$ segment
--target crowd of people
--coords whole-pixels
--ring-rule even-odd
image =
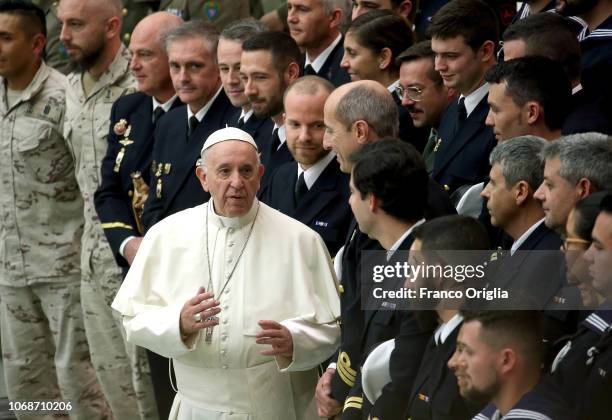
[[[290,0],[264,16],[260,1],[240,1],[0,0],[0,331],[4,374],[10,402],[71,402],[53,410],[13,404],[16,418],[135,419],[350,419],[605,420],[612,411],[612,113],[612,3],[608,0],[528,0],[522,3],[475,0]],[[472,283],[452,276],[372,279],[373,265],[460,266],[463,254],[486,266],[486,277]],[[427,300],[405,298],[428,289]],[[479,291],[478,299],[468,299],[467,288]]]

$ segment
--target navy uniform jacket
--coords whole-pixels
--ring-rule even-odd
[[[612,65],[612,50],[611,46],[612,38],[612,16],[610,16],[602,23],[596,29],[589,33],[587,27],[585,32],[579,34],[580,45],[581,49],[581,61],[583,70],[587,70],[599,66],[604,65],[608,66]]]
[[[149,186],[150,180],[150,170],[153,146],[152,98],[144,93],[138,92],[119,98],[114,104],[111,111],[109,136],[107,137],[108,149],[101,166],[101,184],[94,196],[95,206],[115,258],[119,265],[127,269],[128,265],[126,260],[119,254],[119,247],[124,240],[131,236],[140,236],[131,205],[133,190],[133,184],[130,174],[139,170],[145,183]],[[125,119],[130,127],[129,136],[118,136],[114,131],[114,126],[120,119]],[[173,109],[183,104],[177,97],[171,107]],[[117,165],[117,161],[123,148],[123,156]],[[134,142],[123,146],[119,141]]]
[[[278,168],[271,180],[265,197],[262,197],[262,201],[285,214],[305,224],[320,234],[326,244],[330,255],[334,255],[343,244],[352,218],[352,214],[348,201],[350,195],[349,186],[349,175],[341,172],[337,160],[333,159],[322,172],[296,208],[294,201],[294,191],[297,180],[297,162],[286,163]]]
[[[609,419],[612,406],[610,399],[610,392],[612,383],[609,375],[612,370],[612,344],[610,337],[612,322],[612,308],[609,303],[592,313],[583,321],[574,335],[570,337],[566,345],[559,353],[553,364],[553,371],[546,385],[558,387],[562,396],[572,408],[573,418],[577,420],[598,420]]]
[[[332,51],[323,65],[317,73],[317,75],[328,80],[337,87],[344,84],[351,82],[350,76],[346,70],[340,67],[341,60],[344,54],[343,41],[344,43],[344,36]],[[305,56],[304,56],[301,64],[302,76],[305,63]]]
[[[469,420],[483,408],[483,405],[475,406],[465,401],[460,395],[455,374],[448,368],[447,363],[455,351],[457,337],[462,324],[459,324],[446,338],[444,342],[436,346],[434,335],[430,339],[409,397],[409,410],[406,416],[412,420]]]
[[[398,309],[398,304],[391,300],[376,302],[369,300],[368,309],[363,310],[363,329],[360,334],[359,367],[354,386],[350,390],[344,405],[342,419],[361,419],[374,418],[403,420],[407,407],[407,398],[415,378],[428,340],[432,333],[436,323],[431,312],[418,312]],[[381,394],[372,406],[369,401],[363,401],[363,391],[361,383],[361,367],[370,352],[381,343],[390,339],[395,339],[395,347],[390,355],[389,366],[391,382],[384,386]],[[394,265],[398,262],[408,261],[408,251],[414,238],[409,234],[402,242],[390,259],[386,261],[386,252],[382,252],[377,255],[362,255],[361,268],[369,273],[373,264],[381,264],[380,258],[384,259],[383,264]],[[360,280],[370,280],[362,284],[362,303],[369,295],[369,291],[380,286],[388,290],[398,290],[403,284],[404,279],[388,280],[374,286],[368,275]],[[387,308],[372,309],[383,306]]]
[[[493,404],[489,404],[484,410],[472,419],[474,420],[499,420],[503,419],[522,420],[577,420],[570,413],[567,403],[559,395],[557,390],[541,382],[530,391],[523,395],[519,401],[502,417],[499,412]]]
[[[472,185],[484,181],[490,170],[489,159],[490,153],[497,143],[491,127],[484,125],[489,109],[486,95],[467,118],[458,132],[453,136],[457,118],[458,101],[453,101],[447,108],[442,118],[438,132],[440,140],[440,149],[436,152],[432,178],[442,185],[449,194],[462,185]]]
[[[269,187],[270,181],[276,170],[285,163],[289,163],[294,161],[293,157],[290,152],[286,140],[276,151],[272,151],[272,132],[274,125],[273,123],[267,136],[262,131],[261,141],[263,146],[260,151],[261,161],[265,168],[264,174],[261,180],[258,194],[258,198],[265,197],[268,193],[267,191]]]
[[[171,111],[161,119],[155,131],[155,143],[153,153],[153,162],[151,168],[151,179],[149,196],[145,204],[142,220],[146,230],[162,219],[174,213],[204,203],[209,199],[210,195],[204,191],[195,173],[195,166],[198,159],[204,142],[210,134],[230,123],[235,111],[222,89],[211,107],[192,135],[188,138],[187,104]]]
[[[243,126],[241,129],[245,131],[251,135],[256,143],[260,152],[270,148],[270,141],[271,139],[270,134],[272,131],[275,123],[269,118],[262,119],[255,116],[256,115],[252,115]],[[236,126],[238,121],[236,120],[233,126]],[[239,118],[241,113],[238,113],[237,119]]]

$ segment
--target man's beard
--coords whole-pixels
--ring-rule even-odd
[[[102,54],[104,47],[104,40],[91,47],[87,49],[80,48],[82,55],[79,57],[70,57],[70,61],[76,65],[79,69],[84,71],[88,70],[96,64]]]
[[[557,0],[556,4],[556,8],[559,13],[563,16],[580,16],[585,14],[592,10],[597,4],[598,0]]]
[[[480,390],[473,388],[462,394],[465,399],[475,404],[485,404],[491,401],[494,396],[498,393],[500,386],[498,381],[495,381],[494,383],[485,389]]]

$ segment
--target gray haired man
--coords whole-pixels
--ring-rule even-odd
[[[600,133],[588,132],[563,137],[559,140],[549,144],[542,150],[541,157],[545,163],[544,172],[544,180],[534,194],[535,198],[541,201],[545,216],[545,222],[546,226],[563,234],[569,213],[578,201],[595,192],[612,189],[612,137]]]

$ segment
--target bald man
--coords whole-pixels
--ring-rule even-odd
[[[78,69],[68,75],[64,134],[75,160],[75,174],[84,202],[85,223],[81,246],[81,299],[86,334],[90,349],[92,362],[115,417],[123,419],[157,418],[148,364],[144,351],[126,343],[120,319],[110,310],[110,305],[122,281],[122,274],[114,259],[95,210],[93,196],[100,183],[100,165],[107,148],[108,121],[113,103],[120,97],[135,91],[137,83],[129,70],[130,54],[120,41],[122,4],[120,0],[61,0],[58,7],[58,17],[62,24],[60,39],[65,45],[68,54]],[[131,135],[128,123],[123,131],[119,125],[116,130],[122,137],[127,148],[130,144],[127,137]]]
[[[158,12],[146,17],[134,29],[129,47],[131,54],[130,69],[137,80],[139,92],[120,97],[113,105],[110,118],[110,128],[107,139],[108,147],[101,166],[101,184],[94,197],[95,206],[115,259],[125,275],[142,241],[142,234],[140,216],[150,181],[150,169],[152,157],[154,128],[166,112],[182,104],[173,87],[169,72],[168,57],[163,46],[163,39],[166,33],[182,23],[182,19],[168,12]],[[151,352],[147,352],[149,360],[160,419],[168,416],[174,394],[168,379],[168,360]],[[120,134],[122,130],[115,130],[116,125],[122,126],[121,121],[126,121],[126,133]],[[132,128],[127,135],[127,124]]]

